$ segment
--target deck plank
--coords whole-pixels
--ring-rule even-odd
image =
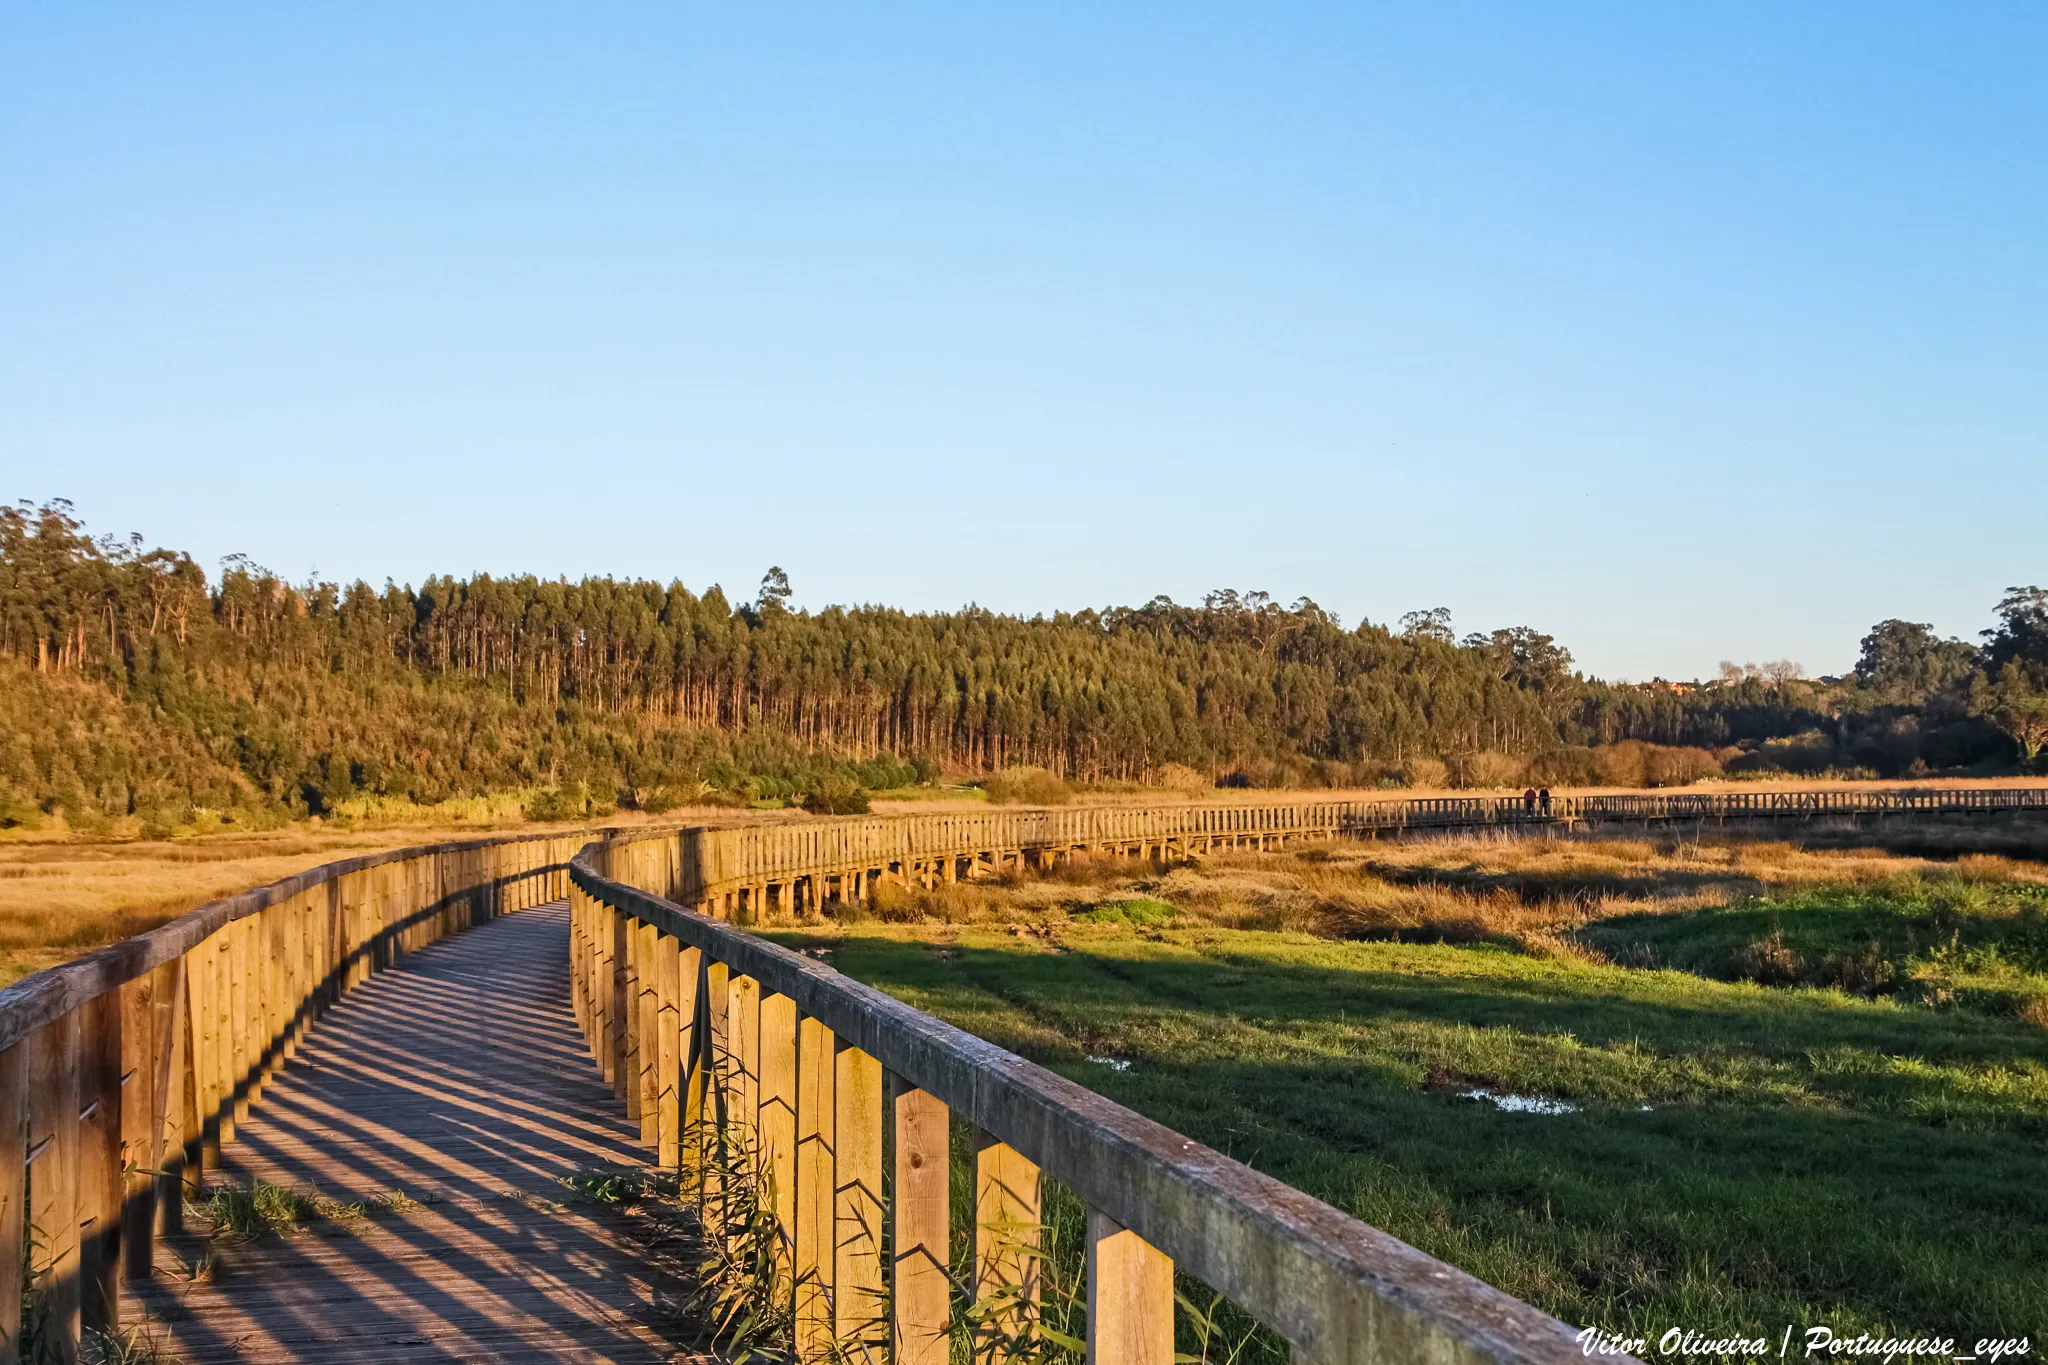
[[[568,913],[560,903],[510,915],[430,946],[362,985],[324,1016],[223,1151],[223,1178],[286,1184],[347,1202],[399,1190],[416,1202],[402,1212],[350,1223],[313,1222],[297,1235],[235,1244],[187,1236],[164,1243],[153,1282],[138,1287],[158,1341],[184,1361],[316,1365],[340,1361],[666,1362],[701,1358],[679,1346],[658,1304],[683,1289],[683,1267],[649,1238],[647,1218],[574,1198],[561,1180],[591,1166],[645,1166],[651,1158],[591,1061],[570,1012],[565,965]],[[217,1269],[195,1282],[189,1268],[210,1255]]]

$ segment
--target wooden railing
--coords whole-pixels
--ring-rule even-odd
[[[627,881],[714,916],[745,921],[862,897],[883,877],[936,883],[1017,866],[1042,866],[1077,853],[1106,851],[1169,861],[1220,848],[1272,849],[1314,839],[1474,827],[1577,827],[1609,823],[1742,822],[1951,813],[2048,812],[2048,787],[1960,790],[1917,789],[1565,796],[1533,808],[1521,797],[1323,800],[1288,799],[1134,807],[996,810],[887,817],[857,817],[682,832],[673,839],[627,843],[610,851]]]
[[[0,990],[0,1365],[30,1358],[76,1360],[82,1330],[119,1328],[122,1280],[148,1276],[158,1235],[179,1230],[182,1209],[276,1069],[290,1059],[311,1023],[343,993],[412,950],[502,913],[565,896],[568,858],[590,836],[577,833],[442,844],[347,859],[202,906],[171,923]]]
[[[2048,810],[2048,791],[2008,789],[1689,794],[1562,798],[1533,816],[1517,798],[1209,803],[844,819],[608,838],[579,855],[571,967],[577,1010],[607,1072],[666,1160],[678,1160],[687,1115],[671,1106],[716,1094],[799,1163],[790,1196],[823,1178],[801,1164],[827,1122],[816,1095],[861,1097],[831,1112],[833,1162],[853,1162],[849,1201],[879,1192],[880,1110],[869,1104],[889,1072],[901,1246],[929,1245],[946,1203],[918,1143],[944,1144],[948,1108],[991,1135],[982,1167],[990,1208],[1025,1210],[1041,1166],[1090,1199],[1097,1269],[1130,1294],[1099,1306],[1091,1330],[1133,1343],[1118,1358],[1149,1358],[1160,1342],[1162,1268],[1172,1256],[1319,1360],[1549,1360],[1558,1324],[1351,1220],[981,1042],[717,922],[864,898],[883,877],[929,884],[1098,851],[1168,860],[1222,847],[1276,848],[1309,838],[1487,825],[1720,820]],[[0,990],[0,1365],[21,1358],[25,1282],[41,1346],[62,1361],[75,1357],[82,1329],[119,1324],[122,1280],[148,1274],[156,1236],[177,1229],[184,1200],[316,1017],[346,990],[409,951],[507,910],[567,896],[580,834],[499,838],[352,858],[203,906],[168,925]],[[887,1281],[904,1336],[898,1358],[917,1362],[944,1275],[899,1256]],[[878,1272],[854,1252],[833,1251],[833,1312],[856,1311]],[[1024,1262],[992,1256],[985,1275],[1022,1274]],[[785,1117],[811,1147],[781,1143]]]
[[[1297,1360],[1368,1365],[1438,1362],[1557,1362],[1584,1357],[1570,1327],[1375,1229],[999,1048],[732,925],[867,898],[881,880],[928,885],[1101,852],[1163,862],[1223,847],[1278,848],[1300,840],[1411,830],[2048,809],[2048,790],[1759,792],[1571,797],[1532,810],[1522,798],[1262,802],[979,812],[828,820],[611,838],[588,846],[572,861],[571,999],[596,1061],[663,1164],[699,1168],[711,1147],[746,1153],[769,1190],[801,1356],[824,1361],[878,1320],[898,1365],[944,1365],[950,1355],[949,1118],[973,1125],[973,1295],[1030,1301],[1040,1262],[1015,1237],[1039,1224],[1042,1173],[1087,1203],[1086,1327],[1091,1360],[1167,1365],[1173,1358],[1176,1265],[1287,1339]]]
[[[1174,1355],[1176,1266],[1208,1285],[1290,1342],[1296,1360],[1348,1365],[1475,1362],[1555,1363],[1583,1358],[1572,1328],[1360,1221],[1061,1077],[788,950],[606,874],[615,863],[662,867],[649,846],[688,844],[714,831],[689,831],[682,840],[594,843],[572,861],[571,999],[596,1059],[663,1164],[710,1172],[702,1197],[716,1201],[731,1169],[704,1153],[742,1152],[774,1211],[775,1262],[803,1360],[831,1360],[849,1342],[884,1342],[872,1355],[906,1365],[947,1365],[951,1348],[950,1118],[973,1125],[973,1295],[1016,1317],[998,1339],[1026,1340],[1040,1287],[1041,1174],[1062,1183],[1086,1203],[1086,1328],[1089,1359],[1121,1365],[1170,1365]]]

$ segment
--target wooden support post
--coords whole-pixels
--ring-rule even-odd
[[[891,1108],[894,1131],[891,1327],[891,1365],[950,1365],[950,1298],[949,1294],[950,1180],[949,1114],[945,1105],[929,1093],[892,1078]]]
[[[634,956],[636,999],[635,1040],[637,1108],[641,1124],[641,1141],[651,1147],[659,1147],[660,1077],[660,1007],[656,953],[659,931],[651,924],[637,924],[634,936]]]
[[[47,1352],[68,1365],[77,1359],[81,1322],[78,1192],[79,1128],[78,1048],[81,1012],[74,1010],[35,1031],[28,1039],[28,1077],[30,1221],[39,1243],[31,1266],[39,1329]]]
[[[295,1058],[317,1012],[317,986],[321,976],[317,955],[318,931],[325,912],[327,887],[317,889],[291,917],[291,942],[292,983],[287,1005],[290,1027],[285,1055],[287,1061]]]
[[[1087,1227],[1087,1361],[1110,1365],[1173,1365],[1174,1313],[1173,1264],[1170,1258],[1100,1212],[1089,1209]]]
[[[771,993],[760,996],[758,1016],[759,1038],[758,1065],[758,1127],[762,1191],[773,1209],[777,1234],[778,1294],[787,1294],[793,1265],[793,1241],[796,1207],[797,1010],[791,998]]]
[[[162,1112],[157,1102],[157,1049],[162,1045],[157,1036],[155,996],[161,981],[161,971],[153,971],[124,984],[119,991],[121,1013],[120,1162],[123,1175],[120,1236],[124,1277],[130,1280],[146,1279],[150,1272],[155,1217],[156,1183],[150,1172],[161,1163],[157,1149],[162,1133]]]
[[[701,1125],[704,1121],[708,1043],[703,1006],[705,993],[703,956],[700,949],[692,947],[679,950],[677,967],[678,993],[679,1122],[678,1165],[690,1168],[701,1159]]]
[[[30,1048],[25,1041],[0,1053],[0,1365],[22,1365],[20,1330],[22,1322],[21,1290],[28,1270],[27,1220],[26,1213],[29,1124],[28,1070]]]
[[[1014,1305],[986,1319],[1001,1336],[1019,1336],[1031,1330],[1036,1321],[1040,1276],[1037,1254],[1041,1237],[1040,1182],[1038,1167],[988,1133],[979,1133],[976,1138],[975,1169],[974,1291],[977,1303],[997,1294],[1014,1298]]]
[[[226,1035],[229,1040],[228,1064],[225,1075],[232,1103],[232,1121],[223,1128],[222,1141],[231,1141],[235,1127],[247,1120],[254,1081],[252,1061],[256,1051],[251,1040],[257,1030],[255,976],[252,947],[253,920],[246,918],[232,922],[228,927],[229,1002]]]
[[[731,1060],[730,1085],[725,1117],[730,1141],[736,1141],[750,1160],[758,1160],[760,1149],[758,1125],[759,1083],[759,1021],[760,993],[757,981],[745,975],[732,975],[727,984],[728,1017],[728,1042]]]
[[[716,1226],[722,1215],[722,1164],[733,1140],[738,1083],[737,1049],[732,1034],[731,985],[728,965],[706,959],[703,989],[705,998],[704,1025],[708,1029],[706,1068],[705,1125],[699,1139],[709,1148],[702,1170],[703,1178],[700,1194],[706,1227]]]
[[[73,1011],[81,1019],[78,1056],[79,1149],[77,1214],[80,1251],[80,1305],[83,1327],[105,1331],[117,1329],[120,1317],[120,1241],[124,1187],[122,1176],[122,1001],[120,990],[105,991]]]
[[[622,915],[625,925],[622,941],[623,980],[622,985],[622,1024],[623,1052],[617,1090],[624,1100],[628,1119],[638,1120],[642,1113],[641,1103],[644,1080],[641,1069],[641,927],[636,920]]]
[[[841,1045],[836,1052],[834,1090],[832,1251],[833,1333],[838,1341],[856,1343],[878,1359],[887,1349],[883,1286],[883,1072],[879,1061],[859,1048]]]
[[[610,1030],[613,988],[612,983],[610,910],[591,899],[586,899],[587,961],[589,1004],[592,1019],[590,1045],[593,1056],[607,1084],[612,1078],[614,1061]]]
[[[189,987],[187,1044],[191,1061],[190,1070],[192,1115],[199,1131],[186,1136],[197,1141],[188,1164],[188,1184],[195,1196],[202,1186],[205,1172],[219,1168],[221,1088],[220,1010],[219,1005],[223,935],[217,931],[186,953]]]
[[[629,956],[633,922],[623,911],[613,910],[611,914],[611,984],[608,1020],[610,1063],[607,1074],[613,1085],[614,1095],[623,1100],[632,1088],[627,1082],[633,1073],[627,1020],[632,1012],[631,1005]]]
[[[793,1272],[797,1354],[801,1361],[829,1360],[834,1330],[833,1305],[836,1112],[834,1092],[836,1078],[834,1034],[818,1020],[805,1017],[798,1022],[796,1069],[796,1135]]]
[[[159,1044],[155,1082],[158,1129],[151,1166],[157,1173],[157,1233],[167,1236],[181,1233],[185,1177],[196,1151],[197,1115],[192,1095],[190,1020],[187,991],[189,954],[158,967],[159,983],[156,1001],[156,1032]]]
[[[264,967],[266,1006],[264,1013],[266,1023],[261,1044],[266,1054],[263,1072],[266,1082],[292,1056],[290,988],[297,976],[292,967],[292,950],[297,941],[292,929],[302,911],[303,898],[295,897],[290,901],[271,908],[262,916],[268,930],[268,952]]]
[[[676,1168],[680,1161],[682,1074],[686,1054],[683,1050],[684,1028],[679,1008],[683,993],[680,978],[681,952],[677,939],[664,934],[657,937],[655,957],[658,1015],[655,1025],[657,1043],[656,1100],[657,1122],[657,1161],[663,1168]]]
[[[585,981],[582,970],[582,911],[580,894],[569,897],[569,931],[568,966],[572,1012],[586,1038],[589,1032],[586,1011]]]

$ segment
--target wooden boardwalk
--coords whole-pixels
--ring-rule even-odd
[[[680,1267],[651,1244],[649,1219],[574,1197],[561,1180],[589,1167],[645,1166],[650,1158],[594,1066],[570,1012],[566,966],[567,912],[560,903],[512,914],[430,945],[357,988],[322,1018],[223,1150],[225,1178],[293,1186],[346,1202],[398,1190],[417,1202],[402,1211],[359,1220],[310,1222],[295,1236],[229,1244],[187,1235],[161,1244],[154,1281],[134,1287],[159,1342],[187,1362],[669,1361],[692,1358],[665,1335],[657,1301],[678,1291]],[[207,1254],[218,1257],[218,1271],[195,1282],[189,1268]]]

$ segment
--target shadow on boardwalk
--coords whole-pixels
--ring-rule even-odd
[[[567,910],[559,904],[515,914],[435,944],[361,986],[322,1019],[223,1152],[227,1180],[259,1179],[349,1201],[399,1190],[417,1202],[399,1213],[353,1223],[314,1222],[295,1236],[228,1245],[184,1238],[164,1246],[153,1283],[136,1287],[163,1343],[186,1362],[541,1360],[661,1362],[690,1357],[667,1339],[655,1302],[679,1291],[679,1267],[643,1243],[644,1220],[571,1198],[560,1179],[593,1165],[643,1166],[648,1156],[592,1063],[569,1010],[565,965]],[[209,1252],[218,1255],[218,1273],[195,1284],[186,1267]]]

